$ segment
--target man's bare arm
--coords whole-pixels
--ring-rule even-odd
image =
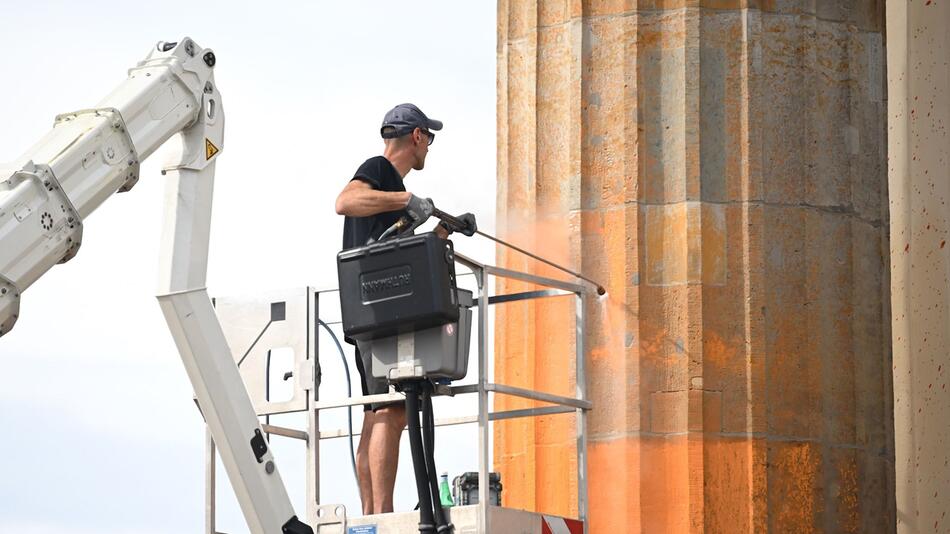
[[[364,217],[386,212],[401,210],[405,208],[412,193],[407,192],[391,192],[374,190],[368,183],[358,179],[350,181],[337,198],[335,206],[337,214],[353,217]]]

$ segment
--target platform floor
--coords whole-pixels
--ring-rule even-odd
[[[484,532],[494,534],[584,534],[583,524],[577,520],[494,506],[489,506],[489,528]],[[344,529],[340,524],[318,526],[317,534],[418,534],[418,511],[413,511],[348,518]],[[449,509],[450,520],[455,526],[455,534],[482,534],[477,527],[477,505],[455,507]]]

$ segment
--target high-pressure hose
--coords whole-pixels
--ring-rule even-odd
[[[406,394],[406,413],[408,424],[408,433],[418,496],[420,513],[419,530],[420,534],[430,534],[436,531],[434,520],[432,495],[426,469],[426,463],[419,417],[420,407],[420,382],[410,381],[402,385],[403,390]]]
[[[336,345],[343,364],[346,377],[348,398],[352,396],[351,376],[343,348],[335,334],[325,322],[317,317],[317,323],[327,331]],[[352,469],[355,482],[359,489],[359,478],[357,472],[353,434],[353,423],[352,406],[347,407],[349,437],[349,445]]]
[[[434,517],[438,532],[443,534],[452,532],[454,528],[452,524],[447,522],[441,501],[439,489],[438,473],[435,466],[434,455],[435,448],[434,441],[435,425],[432,398],[433,385],[429,382],[424,382],[422,386],[423,390],[422,397],[423,438],[425,449],[425,460],[431,494]]]
[[[406,227],[410,226],[410,222],[408,218],[402,216],[397,222],[393,224],[389,227],[380,235],[378,239],[374,240],[371,236],[366,244],[371,244],[374,242],[382,241],[399,231]]]

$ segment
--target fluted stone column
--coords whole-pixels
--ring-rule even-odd
[[[590,532],[887,532],[895,528],[886,155],[886,72],[882,1],[626,0],[498,0],[498,221],[501,235],[563,262],[604,283],[609,295],[587,301],[588,386],[595,409],[590,418]],[[572,415],[496,423],[494,461],[503,476],[505,505],[567,515],[576,514]],[[495,379],[503,383],[565,394],[573,393],[571,302],[551,300],[498,307]],[[555,275],[517,254],[499,248],[501,264]],[[499,396],[496,410],[531,406],[529,402]],[[525,285],[511,282],[500,289],[516,291]]]

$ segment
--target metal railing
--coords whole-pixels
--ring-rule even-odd
[[[481,482],[488,480],[491,465],[490,434],[492,421],[570,413],[576,413],[576,447],[578,519],[587,526],[588,507],[587,458],[587,412],[592,409],[592,403],[587,399],[586,382],[584,296],[592,292],[587,286],[480,263],[455,252],[456,262],[472,271],[459,276],[474,276],[479,291],[474,301],[478,309],[477,334],[477,383],[442,388],[441,393],[455,396],[477,394],[477,414],[436,419],[436,426],[476,424],[479,488],[477,519],[479,533],[489,533],[490,484]],[[575,366],[575,396],[564,396],[489,381],[489,306],[547,298],[574,298],[575,344],[573,357]],[[332,524],[338,519],[326,515],[340,514],[339,507],[320,505],[319,441],[351,436],[349,428],[320,431],[319,426],[320,411],[405,399],[402,393],[392,393],[319,400],[319,373],[315,372],[302,387],[311,392],[306,403],[308,415],[307,430],[298,430],[269,424],[269,417],[263,427],[267,434],[305,441],[307,451],[306,482],[307,517],[311,525]],[[215,534],[215,447],[209,432],[206,442],[206,533]],[[546,406],[491,412],[489,400],[491,394],[512,396],[547,404]],[[545,288],[516,293],[489,295],[490,277],[522,281]],[[304,359],[319,362],[320,350],[319,335],[314,321],[308,321],[307,348]],[[320,317],[321,296],[339,291],[335,289],[307,290],[314,317]],[[260,415],[300,412],[304,410],[280,409],[268,412],[262,411]]]

